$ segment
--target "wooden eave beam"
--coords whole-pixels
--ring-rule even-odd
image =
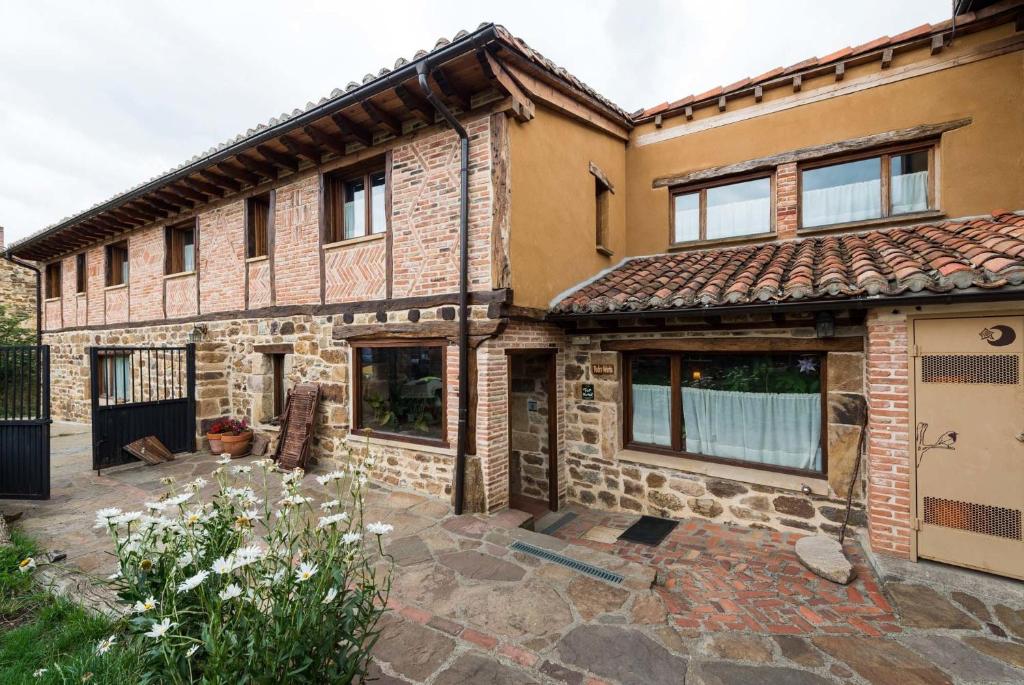
[[[435,67],[432,71],[431,76],[440,89],[442,94],[450,103],[455,105],[465,112],[471,110],[471,96],[467,93],[454,82],[443,67]]]
[[[299,160],[294,157],[275,150],[266,145],[257,145],[256,152],[269,162],[294,173],[298,171],[299,165]]]
[[[344,143],[333,136],[326,133],[310,125],[303,128],[303,131],[315,142],[319,145],[328,149],[340,156],[346,153]]]
[[[202,180],[190,178],[186,178],[182,180],[183,184],[195,189],[200,192],[206,193],[215,197],[223,197],[225,194],[225,190],[220,184],[216,185],[212,183]],[[232,182],[232,184],[240,189],[240,185],[236,183]]]
[[[117,218],[121,218],[133,228],[145,223],[153,220],[125,206],[122,206],[117,209],[110,210],[110,213]]]
[[[128,222],[114,215],[110,212],[106,212],[89,220],[91,222],[108,228],[114,231],[120,231],[132,228],[134,224]]]
[[[191,210],[195,205],[193,201],[180,195],[169,188],[158,191],[154,191],[154,194],[161,199],[173,204],[179,207],[179,211],[183,209]]]
[[[322,161],[322,155],[316,146],[307,144],[291,137],[287,135],[282,135],[278,140],[294,155],[304,157],[316,165],[320,165]]]
[[[167,214],[161,210],[159,210],[146,203],[142,199],[137,199],[125,207],[130,206],[133,212],[141,216],[147,221],[154,221],[160,218],[166,218]]]
[[[260,183],[260,174],[250,172],[247,168],[241,168],[233,164],[223,162],[218,165],[219,172],[230,179],[255,186]],[[199,172],[207,177],[205,171]]]
[[[418,90],[414,92],[412,87],[407,87],[400,84],[394,88],[395,93],[410,112],[425,124],[429,125],[435,122],[435,113],[432,107],[420,94]]]
[[[344,137],[351,138],[365,147],[371,147],[373,144],[373,136],[372,132],[357,124],[341,113],[335,113],[331,115],[331,119]]]
[[[210,195],[215,195],[219,197],[221,194],[220,192],[212,193],[206,194],[208,193],[199,192],[191,187],[184,184],[176,185],[170,187],[175,193],[200,203],[206,203],[209,199]]]
[[[262,176],[270,180],[276,180],[278,176],[278,171],[274,165],[247,157],[243,153],[235,156],[235,159],[251,172]]]
[[[224,164],[218,167],[223,173],[219,173],[210,169],[203,169],[198,174],[212,183],[232,192],[237,192],[242,189],[242,184],[239,179],[249,180],[252,176],[243,169],[235,169],[232,167],[224,168]],[[225,175],[230,172],[236,177],[232,178]]]
[[[512,112],[515,119],[520,122],[533,120],[535,107],[533,103],[517,82],[497,59],[485,50],[477,50],[477,57],[490,79],[496,81],[500,88],[506,91],[512,99]]]
[[[143,198],[139,198],[138,201],[149,205],[158,210],[165,212],[169,215],[178,213],[182,210],[180,207],[164,200],[158,197],[156,193],[151,193]]]
[[[361,103],[362,108],[375,124],[383,129],[387,132],[397,137],[402,135],[402,124],[397,118],[384,111],[377,105],[370,100],[366,100]]]

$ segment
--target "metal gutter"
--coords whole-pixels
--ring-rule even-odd
[[[460,141],[460,207],[459,228],[460,260],[458,314],[458,347],[459,353],[458,366],[458,411],[456,461],[454,484],[454,511],[457,516],[463,513],[469,405],[469,360],[468,259],[469,255],[468,234],[468,213],[469,191],[468,177],[469,165],[469,142],[468,133],[451,111],[435,94],[429,84],[428,77],[432,68],[429,59],[417,63],[416,70],[420,87],[424,95],[434,108],[448,123],[457,134]]]
[[[198,160],[60,223],[8,246],[7,252],[20,251],[44,239],[169,184],[182,179],[202,169],[228,159],[243,151],[294,130],[301,128],[350,105],[389,89],[407,80],[417,78],[419,67],[428,60],[434,65],[475,49],[478,43],[499,39],[495,24],[491,23],[441,48],[436,49],[398,69],[333,99],[217,151],[213,154]]]

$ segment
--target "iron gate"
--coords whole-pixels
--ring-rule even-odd
[[[13,499],[48,499],[50,495],[50,449],[49,346],[5,346],[0,348],[0,498]]]
[[[196,447],[195,372],[195,345],[190,344],[180,347],[90,347],[90,366],[93,444],[93,469],[98,470],[137,461],[122,448],[132,442],[146,436],[155,436],[172,452],[194,452]]]

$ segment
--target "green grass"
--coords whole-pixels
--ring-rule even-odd
[[[96,644],[118,630],[108,619],[87,613],[77,605],[49,594],[33,584],[30,574],[18,571],[18,562],[36,552],[30,540],[15,534],[13,547],[0,548],[0,683],[13,685],[24,683],[93,683],[134,685],[140,681],[141,666],[136,650],[124,647],[122,638],[108,654],[100,656],[95,653]],[[33,675],[38,668],[47,668],[47,672],[39,679]]]

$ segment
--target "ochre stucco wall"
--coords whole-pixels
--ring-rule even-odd
[[[511,234],[510,245],[512,283],[515,305],[546,308],[555,295],[584,279],[619,262],[625,254],[625,168],[626,142],[538,105],[535,119],[523,124],[510,123]],[[609,246],[614,255],[605,256],[595,250],[596,212],[594,177],[589,170],[589,162],[594,162],[607,176],[616,191],[610,196]]]
[[[973,124],[944,134],[939,147],[939,207],[949,218],[985,214],[996,208],[1024,209],[1024,52],[1019,51],[764,115],[646,145],[631,143],[627,156],[627,195],[628,253],[632,255],[665,252],[668,246],[669,218],[668,189],[651,189],[654,178],[745,161],[808,146],[827,144],[883,132],[971,117]],[[877,62],[847,70],[845,84],[867,76],[885,77],[910,64],[952,59],[1012,37],[1012,24],[957,39],[956,43],[932,58],[927,48],[896,56],[889,70],[882,71]],[[692,125],[724,117],[754,105],[753,97],[729,101],[725,115],[713,107],[697,110]],[[805,81],[801,92],[806,95],[836,83],[831,75]],[[789,87],[765,91],[764,104],[794,95]],[[645,135],[660,131],[646,123],[634,130],[633,139],[641,144]],[[687,123],[685,117],[666,119],[662,133]]]

